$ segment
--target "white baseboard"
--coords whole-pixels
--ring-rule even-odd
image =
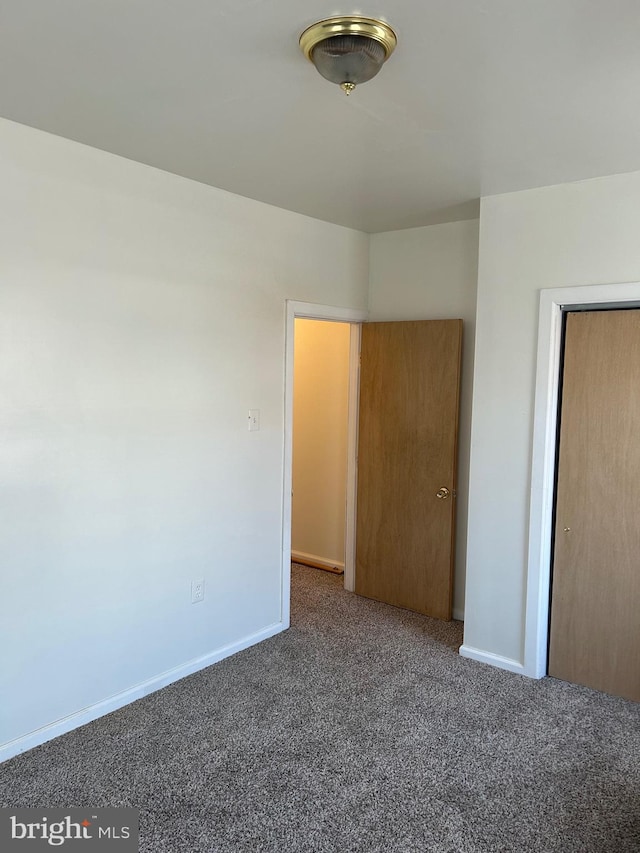
[[[515,673],[522,675],[526,675],[523,663],[516,660],[504,657],[469,646],[462,645],[459,650],[460,655],[467,658]]]
[[[183,678],[262,641],[284,630],[283,622],[278,622],[262,630],[163,673],[124,691],[18,738],[0,745],[0,763],[97,719]]]
[[[340,561],[330,560],[314,554],[292,550],[291,553],[291,559],[294,561],[303,561],[308,560],[330,568],[336,567],[340,569],[344,570],[345,565],[344,561]]]
[[[452,612],[453,619],[459,621],[464,621],[464,609],[454,608]]]

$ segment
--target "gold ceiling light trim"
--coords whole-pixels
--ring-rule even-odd
[[[339,16],[317,22],[304,30],[299,39],[300,48],[309,61],[315,65],[321,75],[332,82],[338,83],[346,94],[350,94],[358,83],[365,82],[375,76],[396,48],[397,36],[393,29],[386,23],[376,19],[358,16]]]
[[[388,24],[375,19],[356,16],[344,16],[323,20],[312,25],[303,31],[300,37],[300,47],[307,58],[312,62],[311,52],[318,43],[330,37],[341,35],[356,35],[372,38],[382,44],[385,49],[387,58],[392,54],[397,44],[397,37],[394,31]]]

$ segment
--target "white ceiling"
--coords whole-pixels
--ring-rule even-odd
[[[367,6],[340,5],[331,0],[6,0],[0,4],[0,115],[75,140],[237,193],[325,220],[372,232],[476,216],[479,196],[640,169],[640,0],[372,0]],[[349,98],[319,76],[298,50],[298,36],[305,27],[323,17],[351,12],[387,19],[398,33],[398,48],[376,79],[358,88]]]

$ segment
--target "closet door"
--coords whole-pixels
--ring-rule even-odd
[[[640,310],[615,310],[571,313],[567,315],[563,372],[551,610],[549,674],[558,678],[640,701]]]

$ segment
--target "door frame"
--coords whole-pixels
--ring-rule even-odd
[[[351,327],[349,361],[347,471],[347,487],[345,529],[345,555],[344,588],[353,592],[355,585],[355,541],[357,424],[360,338],[360,325],[367,320],[369,311],[290,300],[286,300],[284,402],[283,492],[282,529],[281,602],[282,621],[286,629],[290,624],[291,539],[292,503],[293,413],[294,349],[295,318],[349,323]]]
[[[524,657],[523,674],[536,678],[544,677],[547,673],[550,600],[552,527],[556,465],[558,399],[559,395],[563,312],[570,310],[627,307],[640,307],[640,282],[542,289],[540,295],[531,474],[528,563],[525,618]]]

